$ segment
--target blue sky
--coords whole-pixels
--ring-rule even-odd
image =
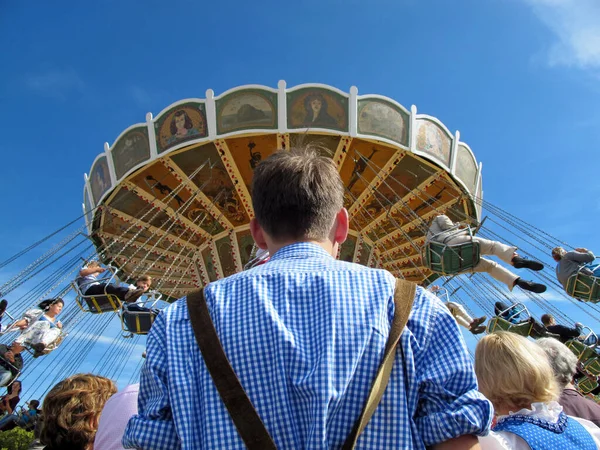
[[[596,0],[370,0],[309,0],[298,2],[231,2],[156,1],[136,2],[124,1],[15,3],[0,0],[0,36],[3,43],[3,63],[0,72],[0,120],[4,136],[0,141],[5,189],[0,201],[2,211],[0,261],[79,215],[84,173],[89,171],[93,159],[129,125],[143,121],[148,110],[155,114],[174,101],[190,97],[204,97],[207,88],[218,94],[235,86],[256,83],[275,87],[281,78],[290,86],[311,82],[327,83],[346,91],[355,84],[361,94],[374,93],[389,96],[407,107],[416,103],[419,112],[436,116],[453,131],[458,129],[483,165],[485,199],[567,242],[600,251],[597,227],[600,210],[600,159],[600,3]],[[580,320],[581,311],[573,311],[573,317]],[[0,272],[0,282],[8,275]]]

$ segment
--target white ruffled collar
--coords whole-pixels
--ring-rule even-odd
[[[563,410],[562,406],[555,401],[552,401],[547,403],[537,402],[531,404],[532,408],[530,409],[524,408],[516,412],[510,411],[508,415],[501,415],[497,418],[500,419],[514,415],[533,416],[551,423],[557,423],[560,415]]]

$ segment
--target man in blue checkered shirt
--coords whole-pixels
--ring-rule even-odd
[[[205,298],[223,349],[278,449],[340,449],[361,412],[383,354],[394,313],[394,277],[388,272],[336,260],[333,256],[348,235],[349,217],[343,206],[344,187],[333,161],[310,149],[276,152],[256,168],[251,189],[255,217],[249,226],[257,245],[273,255],[267,263],[212,283],[205,288]],[[387,388],[377,410],[358,440],[357,448],[372,449],[479,448],[475,435],[487,434],[492,416],[492,406],[479,392],[467,350],[454,318],[437,298],[419,287]],[[148,449],[241,449],[245,448],[220,398],[195,341],[184,297],[159,314],[148,337],[146,361],[140,377],[139,413],[128,422],[123,441],[124,447]]]

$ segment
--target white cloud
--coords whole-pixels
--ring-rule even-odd
[[[545,25],[549,27],[556,36],[556,41],[551,45],[546,54],[547,62],[553,66],[562,65],[583,68],[600,68],[600,0],[523,0],[533,8],[536,15]]]
[[[25,85],[31,90],[46,96],[58,98],[65,98],[68,93],[73,92],[79,92],[83,91],[85,84],[75,70],[70,68],[62,70],[49,70],[44,72],[33,74],[27,74],[25,77]]]
[[[129,93],[131,97],[140,107],[149,109],[154,108],[158,105],[162,105],[169,96],[164,90],[156,89],[148,90],[138,85],[134,85],[129,88]]]

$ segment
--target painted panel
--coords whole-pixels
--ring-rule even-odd
[[[241,262],[244,267],[249,261],[251,257],[252,252],[254,245],[254,241],[249,230],[245,230],[237,233],[237,239]]]
[[[209,246],[202,251],[202,258],[206,269],[206,273],[210,282],[216,281],[219,277],[216,270],[213,260],[212,252]]]
[[[140,126],[129,131],[118,140],[114,145],[111,151],[117,179],[121,179],[131,168],[150,158],[150,152],[147,126]]]
[[[101,156],[96,162],[92,168],[90,174],[90,183],[94,204],[97,204],[104,193],[111,187],[111,183],[107,159],[106,156]]]
[[[349,235],[346,240],[341,246],[339,260],[350,262],[352,262],[357,241],[356,237]]]
[[[368,134],[383,137],[394,141],[408,147],[408,114],[394,104],[378,99],[363,99],[358,101],[358,132],[362,134]]]
[[[157,150],[159,154],[174,146],[190,140],[202,138],[208,136],[208,130],[206,120],[206,113],[204,103],[194,102],[189,102],[172,108],[162,115],[158,119],[155,123]]]
[[[253,176],[254,170],[259,163],[277,150],[277,136],[274,134],[268,134],[259,136],[231,138],[226,140],[228,148],[233,158],[243,180],[249,191],[250,190],[251,182]]]
[[[368,261],[372,251],[372,246],[367,243],[363,241],[362,244],[359,257],[358,259],[358,263],[367,266]]]
[[[215,242],[221,265],[223,272],[225,277],[235,274],[237,272],[236,265],[234,260],[232,244],[229,236],[225,236]]]
[[[340,137],[336,136],[300,133],[298,134],[290,134],[290,147],[292,148],[306,146],[312,146],[319,149],[321,155],[326,156],[333,157],[336,151],[340,141]]]
[[[289,129],[300,128],[323,128],[344,131],[348,131],[348,99],[340,94],[321,88],[305,88],[287,94],[287,124]]]
[[[214,204],[235,227],[249,222],[249,218],[225,167],[214,144],[210,143],[172,156],[171,159]],[[195,171],[207,161],[211,163],[198,172]],[[236,183],[241,181],[235,179]]]
[[[355,140],[351,144],[346,158],[340,170],[340,175],[346,188],[346,197],[345,201],[346,205],[351,205],[365,190],[376,178],[383,168],[398,151],[393,147],[382,145],[375,145],[370,142],[362,140]]]
[[[450,163],[450,159],[451,139],[443,129],[436,124],[426,119],[418,119],[416,126],[417,130],[416,149],[420,151],[428,154],[442,162],[448,167]]]
[[[365,227],[384,212],[390,213],[393,205],[397,204],[402,207],[401,199],[414,190],[424,181],[434,173],[433,169],[426,165],[420,160],[408,154],[402,158],[390,174],[374,193],[372,197],[356,211],[353,221],[357,224],[356,229],[361,229]],[[375,234],[368,234],[372,240],[379,240],[382,230],[384,234],[395,228],[396,224],[390,224],[391,229],[385,228],[378,226],[374,231]],[[421,192],[415,190],[415,195],[422,196]],[[402,224],[407,221],[398,219]]]
[[[458,147],[455,173],[458,178],[463,181],[471,193],[475,194],[477,178],[477,167],[476,162],[468,149],[464,146],[459,144]]]
[[[217,134],[223,134],[235,131],[249,129],[277,129],[277,95],[271,92],[255,89],[250,89],[234,92],[216,101],[217,125]]]

